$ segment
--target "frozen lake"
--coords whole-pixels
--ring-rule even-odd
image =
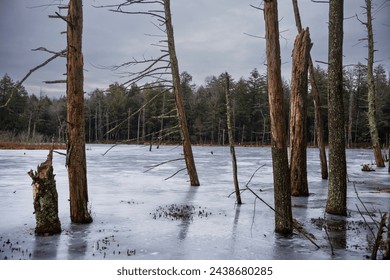
[[[308,149],[308,176],[310,196],[306,198],[292,198],[294,216],[314,237],[316,243],[322,247],[317,248],[299,233],[287,238],[274,234],[274,213],[264,204],[247,191],[242,194],[244,204],[239,207],[235,204],[235,196],[228,196],[234,191],[229,147],[193,147],[201,187],[190,187],[186,172],[181,172],[172,178],[165,180],[184,166],[184,161],[174,161],[155,168],[145,173],[148,167],[166,161],[182,157],[182,147],[162,146],[149,152],[149,146],[118,145],[102,156],[112,146],[108,145],[87,145],[88,186],[90,205],[94,221],[88,225],[70,224],[67,175],[64,156],[55,153],[53,164],[59,198],[59,216],[63,230],[60,235],[45,237],[34,236],[35,222],[31,183],[28,172],[46,159],[48,151],[36,150],[0,150],[0,259],[228,259],[364,259],[370,254],[368,240],[373,238],[357,208],[364,210],[356,195],[352,183],[348,183],[348,217],[343,218],[327,216],[329,220],[335,222],[337,230],[330,230],[329,235],[335,254],[331,255],[331,248],[325,231],[315,219],[323,218],[327,192],[327,182],[321,179],[318,149]],[[379,211],[385,212],[390,210],[390,176],[385,168],[376,168],[376,172],[361,172],[361,165],[371,163],[373,159],[372,150],[347,150],[347,156],[349,180],[354,181],[360,197],[370,212],[374,212],[379,220]],[[263,199],[273,206],[271,148],[258,148],[236,147],[240,187],[244,187],[256,169],[264,164],[251,181],[250,186]],[[186,206],[193,214],[190,219],[174,219],[165,217],[164,212],[172,206],[179,207]],[[368,215],[363,216],[370,222]]]

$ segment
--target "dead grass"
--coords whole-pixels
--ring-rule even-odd
[[[66,145],[61,143],[54,143],[54,145],[51,143],[25,143],[6,141],[0,141],[0,149],[4,149],[33,150],[49,150],[53,147],[55,149],[66,149]]]

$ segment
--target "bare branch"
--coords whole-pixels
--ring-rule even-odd
[[[253,5],[250,4],[250,8],[251,7],[258,10],[264,11],[264,9],[259,6],[260,7],[257,7]]]
[[[165,161],[152,166],[148,166],[146,167],[149,168],[142,173],[146,173],[153,169],[154,169],[162,165],[172,162],[177,161],[184,160],[184,156],[183,158],[178,158]]]
[[[17,88],[21,86],[26,79],[34,72],[39,69],[43,67],[58,57],[63,56],[66,52],[67,50],[65,49],[61,51],[56,53],[51,57],[39,65],[29,70],[29,71],[14,87],[9,98],[8,99],[5,104],[1,105],[0,104],[0,108],[3,108],[7,106],[11,100]]]
[[[180,169],[170,176],[164,179],[164,180],[168,180],[176,175],[181,172],[187,169],[186,168],[185,166],[184,168]]]
[[[64,80],[54,80],[50,81],[43,81],[43,83],[48,84],[56,84],[65,83],[68,81]]]

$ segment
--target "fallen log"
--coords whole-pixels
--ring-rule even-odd
[[[58,215],[58,194],[56,188],[56,182],[54,176],[52,162],[53,150],[50,150],[46,161],[37,166],[37,171],[30,170],[28,173],[32,179],[34,214],[35,212],[36,222],[35,235],[43,235],[45,236],[61,233],[61,224]]]

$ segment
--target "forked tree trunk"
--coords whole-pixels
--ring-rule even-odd
[[[35,233],[38,235],[51,235],[61,233],[61,224],[58,215],[58,194],[56,188],[55,174],[53,174],[52,157],[53,152],[51,150],[48,155],[47,160],[39,165],[35,173],[31,169],[28,173],[32,179],[34,207],[34,210],[36,218],[36,224]]]
[[[70,0],[67,19],[68,23],[67,34],[67,122],[68,144],[67,151],[67,163],[69,184],[70,204],[70,213],[71,221],[77,223],[88,223],[92,222],[92,218],[88,210],[87,169],[86,162],[85,139],[84,114],[84,95],[83,84],[84,80],[83,71],[82,38],[83,19],[82,0]]]
[[[231,157],[232,159],[232,165],[233,173],[234,187],[236,196],[236,200],[237,204],[242,204],[241,196],[240,191],[238,179],[237,164],[236,156],[235,152],[234,133],[234,126],[233,119],[232,104],[230,90],[230,78],[228,73],[225,74],[226,78],[226,90],[225,94],[226,98],[227,118],[228,136]]]
[[[308,66],[310,50],[311,46],[309,30],[307,29],[301,31],[295,39],[292,62],[293,67],[292,72],[291,93],[290,104],[291,102],[290,113],[290,165],[291,191],[293,196],[308,196],[309,194],[307,178],[307,158],[306,154],[307,142],[307,130],[306,126],[307,108],[308,78]]]
[[[372,15],[371,11],[372,9],[372,5],[371,0],[366,0],[366,5],[367,21],[366,25],[368,34],[368,63],[367,67],[368,89],[368,120],[371,138],[374,154],[376,165],[379,167],[385,167],[383,156],[382,156],[377,125],[376,110],[376,92],[375,87],[373,66],[374,62],[374,40],[373,36]]]
[[[326,152],[325,148],[324,135],[323,124],[321,110],[321,101],[317,84],[313,63],[309,53],[309,66],[310,81],[312,90],[311,90],[313,98],[315,118],[315,132],[317,139],[317,143],[319,151],[321,166],[321,173],[322,179],[328,179],[328,170]],[[295,19],[298,32],[301,32],[302,28],[301,20],[297,0],[292,0],[293,4]]]
[[[186,117],[184,105],[182,98],[182,95],[180,91],[180,79],[179,70],[175,47],[173,29],[171,17],[170,0],[164,0],[165,20],[168,43],[168,48],[172,73],[173,89],[175,98],[180,129],[183,146],[183,150],[186,164],[187,171],[190,179],[191,186],[198,186],[200,185],[197,173],[194,159],[192,150]]]
[[[290,173],[288,164],[287,143],[283,89],[281,74],[280,47],[277,2],[276,0],[269,0],[264,2],[264,11],[266,35],[267,68],[268,88],[271,126],[273,173],[274,186],[275,220],[275,232],[287,234],[292,233],[291,187],[290,189]]]
[[[346,178],[347,174],[346,165],[345,142],[344,121],[343,90],[343,56],[342,48],[343,46],[343,16],[344,0],[330,0],[329,19],[329,31],[328,82],[328,108],[329,130],[329,173],[328,192],[326,208],[326,212],[330,214],[341,215],[347,215],[347,209],[346,204],[347,198],[347,185]]]

